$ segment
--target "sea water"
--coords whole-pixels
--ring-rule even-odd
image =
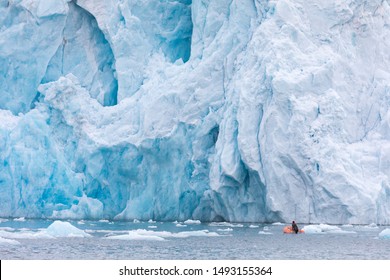
[[[382,237],[381,232],[386,232],[386,227],[373,225],[367,226],[348,225],[344,226],[316,225],[303,226],[306,230],[306,234],[283,234],[282,230],[285,225],[280,223],[272,224],[202,223],[195,221],[161,223],[153,221],[142,222],[138,221],[129,222],[109,221],[71,221],[35,220],[21,219],[11,220],[1,219],[0,224],[0,259],[60,259],[87,259],[92,260],[115,259],[159,259],[163,260],[176,259],[192,260],[217,259],[260,259],[289,260],[312,259],[316,260],[331,259],[337,260],[344,259],[351,260],[364,259],[390,259],[390,238]]]

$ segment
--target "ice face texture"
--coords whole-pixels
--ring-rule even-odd
[[[0,216],[96,219],[181,220],[263,222],[291,221],[336,224],[373,223],[390,224],[390,113],[390,52],[390,7],[387,1],[255,0],[200,0],[162,1],[124,0],[66,1],[0,0]]]

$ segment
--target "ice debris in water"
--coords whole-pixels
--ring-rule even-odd
[[[313,220],[331,224],[368,224],[374,216],[379,224],[390,224],[390,107],[389,103],[390,59],[389,53],[390,23],[390,7],[388,1],[374,0],[325,1],[321,0],[236,1],[218,0],[117,0],[71,1],[16,0],[0,2],[0,213],[6,217],[67,219],[154,220],[165,221],[193,219],[203,221],[255,222],[292,221],[293,217],[302,222]]]
[[[20,245],[20,242],[16,241],[17,240],[8,239],[0,237],[0,246],[3,245]]]
[[[259,231],[258,234],[263,235],[272,235],[272,233],[267,231]]]
[[[177,222],[176,227],[187,227],[187,225],[178,223]]]
[[[379,237],[382,238],[386,239],[390,239],[390,229],[388,228],[386,229],[385,229],[379,233]]]
[[[91,235],[82,230],[79,229],[68,222],[60,221],[55,221],[46,229],[46,233],[54,237],[91,237]]]
[[[189,219],[189,220],[184,221],[184,224],[201,224],[201,221],[197,220],[193,220]]]
[[[178,238],[199,237],[214,237],[221,236],[217,233],[213,232],[209,232],[208,230],[192,231],[186,231],[175,233],[170,232],[166,231],[153,231],[141,229],[129,231],[129,233],[124,235],[117,235],[106,237],[109,239],[133,240],[149,240],[162,241],[168,238]]]
[[[324,234],[328,233],[337,234],[348,234],[355,233],[357,232],[351,231],[346,231],[341,229],[340,227],[331,225],[324,224],[320,224],[318,225],[307,225],[303,227],[304,232],[308,234]]]

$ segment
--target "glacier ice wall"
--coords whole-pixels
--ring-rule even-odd
[[[132,0],[86,1],[0,0],[0,216],[9,217],[17,216],[62,218],[183,220],[268,222],[297,220],[301,222],[390,224],[390,141],[389,86],[390,4],[386,1],[255,0],[184,0],[154,1]]]

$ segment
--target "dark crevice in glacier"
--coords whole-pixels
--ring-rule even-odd
[[[166,31],[162,35],[162,39],[163,44],[162,48],[166,56],[173,62],[181,58],[185,63],[189,60],[191,53],[191,41],[193,29],[192,17],[191,12],[191,8],[192,0],[180,0],[178,1],[170,1],[169,6],[165,9],[164,14],[163,22],[167,23],[166,27]]]
[[[192,14],[191,10],[192,0],[168,0],[164,1],[157,1],[157,3],[149,4],[134,3],[131,7],[131,12],[134,17],[139,18],[142,23],[143,29],[147,36],[151,38],[155,47],[160,50],[169,61],[174,62],[181,59],[183,62],[187,62],[191,55],[191,46],[193,29]],[[124,21],[126,19],[122,17]]]
[[[52,82],[63,76],[71,74],[77,77],[81,86],[85,87],[90,93],[91,97],[97,99],[103,106],[112,106],[117,104],[118,82],[116,78],[115,59],[113,52],[109,43],[100,29],[96,20],[93,15],[73,2],[69,2],[69,10],[65,27],[62,33],[62,41],[47,67],[42,83]]]

